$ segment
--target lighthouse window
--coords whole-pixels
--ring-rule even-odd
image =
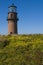
[[[11,13],[11,17],[12,19],[12,15]]]
[[[9,33],[12,34],[12,32]]]

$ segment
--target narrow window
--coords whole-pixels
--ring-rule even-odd
[[[11,17],[12,19],[12,15],[11,13]]]
[[[12,32],[9,33],[12,34]]]

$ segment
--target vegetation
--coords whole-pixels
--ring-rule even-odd
[[[28,35],[5,35],[7,36],[3,35],[4,36],[0,35],[0,65],[43,65],[43,34],[37,34],[31,35],[32,34]]]

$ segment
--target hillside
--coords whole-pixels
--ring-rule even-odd
[[[37,34],[31,35],[32,34],[28,35],[13,35],[15,36],[11,35],[13,36],[9,35],[5,36],[6,35],[1,36],[3,35],[0,35],[0,65],[43,65],[43,34]]]

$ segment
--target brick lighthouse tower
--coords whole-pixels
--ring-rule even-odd
[[[8,25],[8,34],[18,34],[17,29],[17,20],[18,22],[17,14],[17,10],[16,12],[17,8],[17,7],[13,5],[15,4],[10,5],[12,6],[9,6],[8,19],[7,17]]]

